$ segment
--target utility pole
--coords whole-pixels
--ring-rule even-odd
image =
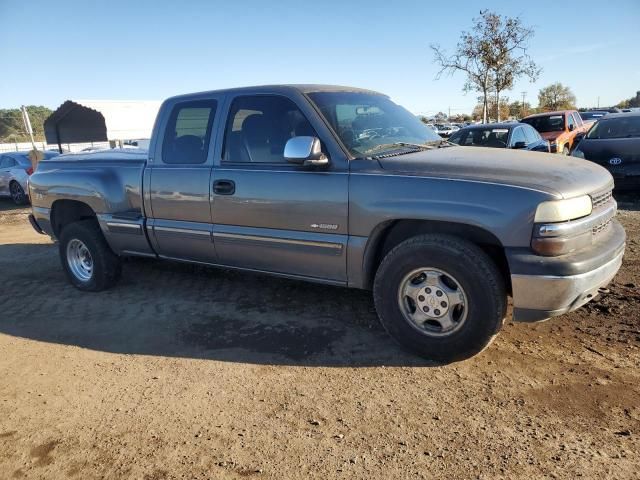
[[[449,105],[448,110],[448,121],[450,121],[451,115],[451,108]]]
[[[22,117],[26,132],[29,134],[34,151],[36,148],[34,140],[32,127],[30,121],[28,113],[25,106],[23,104],[21,107]]]
[[[526,90],[521,92],[522,96],[522,117],[526,116],[525,105],[525,98],[527,94]]]
[[[599,110],[599,106],[600,98],[598,95],[597,100],[597,107]]]

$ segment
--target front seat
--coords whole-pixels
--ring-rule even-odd
[[[246,162],[267,162],[271,161],[271,147],[269,141],[269,126],[267,121],[262,114],[252,114],[244,119],[241,129],[242,135],[241,161]]]

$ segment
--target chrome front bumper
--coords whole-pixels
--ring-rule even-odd
[[[590,271],[576,275],[566,276],[511,274],[513,297],[513,319],[517,321],[530,322],[543,320],[575,310],[594,298],[598,293],[599,289],[607,285],[617,273],[622,263],[624,250],[622,250],[610,261]]]

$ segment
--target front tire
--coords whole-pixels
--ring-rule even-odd
[[[69,281],[77,288],[84,291],[101,291],[109,288],[115,284],[121,275],[121,262],[118,256],[113,253],[106,241],[97,223],[93,218],[72,223],[63,228],[59,241],[59,251],[63,268]]]
[[[384,258],[376,274],[374,285],[374,300],[379,317],[387,332],[404,347],[425,358],[445,363],[466,359],[480,352],[489,345],[502,326],[506,311],[507,297],[504,281],[497,267],[484,251],[475,245],[457,237],[445,235],[423,235],[406,240],[391,250]]]
[[[570,155],[570,149],[568,145],[565,145],[563,148],[563,155],[568,156]]]

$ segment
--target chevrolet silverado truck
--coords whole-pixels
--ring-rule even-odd
[[[384,328],[401,344],[420,355],[443,363],[463,359],[482,351],[498,333],[507,314],[508,297],[512,297],[514,320],[527,322],[543,320],[576,309],[596,296],[621,267],[626,235],[617,219],[611,174],[594,163],[570,157],[559,163],[554,155],[520,151],[461,147],[448,143],[383,94],[354,88],[312,85],[283,85],[223,90],[173,97],[162,103],[147,150],[116,150],[63,155],[42,161],[30,181],[33,228],[57,240],[63,269],[70,282],[80,290],[97,292],[113,286],[121,274],[121,257],[141,256],[246,270],[332,285],[372,290],[376,309]],[[259,276],[245,279],[259,283]]]

